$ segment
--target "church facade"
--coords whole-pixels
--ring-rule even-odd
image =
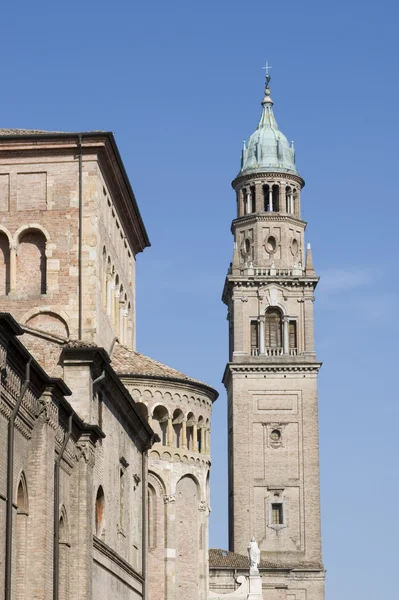
[[[294,147],[279,130],[275,120],[268,76],[258,127],[242,150],[241,169],[232,184],[236,194],[237,215],[232,224],[234,243],[233,260],[226,278],[223,298],[228,310],[229,332],[229,360],[223,377],[228,399],[229,552],[211,550],[211,591],[228,593],[236,588],[233,572],[242,574],[249,541],[254,535],[259,545],[264,598],[270,600],[322,600],[324,596],[324,573],[321,551],[317,378],[320,365],[315,354],[313,304],[318,278],[314,270],[310,246],[305,250],[304,235],[306,224],[301,217],[301,192],[305,184],[296,168]]]

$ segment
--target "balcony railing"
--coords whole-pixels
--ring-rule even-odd
[[[265,355],[268,356],[282,356],[283,354],[283,348],[281,347],[269,347],[265,348]]]
[[[303,275],[303,268],[301,264],[295,265],[291,268],[277,268],[273,266],[269,267],[257,267],[251,264],[247,265],[240,269],[241,274],[243,275],[259,277],[297,277]]]
[[[265,356],[284,356],[284,351],[282,347],[266,347],[264,353]],[[251,347],[251,356],[259,356],[261,355],[260,350],[258,347]],[[285,355],[293,356],[297,356],[298,354],[298,349],[296,348],[289,348],[288,353]]]

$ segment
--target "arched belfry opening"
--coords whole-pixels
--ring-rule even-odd
[[[276,307],[271,307],[266,310],[265,317],[265,353],[274,354],[278,355],[282,353],[283,339],[282,337],[283,333],[282,328],[282,314],[280,309]]]
[[[275,212],[279,212],[280,208],[280,186],[276,184],[275,183],[272,187],[272,201],[273,199],[272,206],[272,211]]]

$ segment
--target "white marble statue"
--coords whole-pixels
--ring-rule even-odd
[[[258,568],[260,561],[260,550],[254,536],[252,537],[250,542],[248,546],[248,552],[250,564],[250,574],[259,574]]]

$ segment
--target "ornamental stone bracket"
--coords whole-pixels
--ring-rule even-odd
[[[198,509],[200,511],[207,511],[209,514],[211,511],[210,507],[208,504],[205,500],[201,500],[200,502],[199,500]]]
[[[176,496],[175,494],[172,494],[164,496],[164,503],[166,504],[175,503],[176,501]]]
[[[82,457],[86,464],[92,468],[94,467],[95,463],[95,450],[93,446],[90,442],[80,442],[76,444],[77,455],[76,457],[78,462]]]
[[[40,407],[40,411],[38,417],[42,419],[46,423],[55,431],[57,430],[58,426],[58,410],[53,401],[51,393],[46,392],[39,398]]]

